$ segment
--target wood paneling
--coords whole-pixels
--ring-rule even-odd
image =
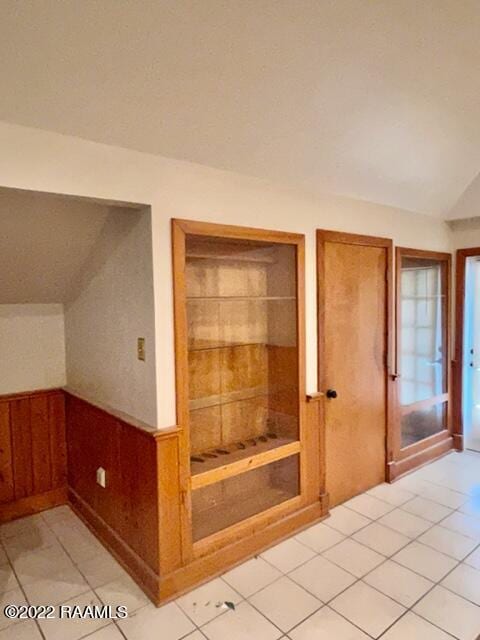
[[[12,441],[14,474],[15,482],[15,499],[19,499],[33,495],[32,449],[32,441],[30,415],[30,398],[21,398],[12,400],[10,406],[10,424]]]
[[[10,423],[10,406],[8,402],[0,402],[0,503],[7,503],[13,501],[15,496],[12,453]]]
[[[0,396],[0,517],[2,521],[21,516],[65,502],[66,473],[64,397],[62,390],[47,390]]]
[[[132,577],[155,604],[159,604],[159,576],[125,541],[118,532],[102,519],[95,510],[70,487],[68,494],[70,503],[76,513]]]
[[[95,514],[95,522],[90,524],[95,528],[100,520],[119,537],[127,547],[157,574],[159,565],[159,503],[157,479],[157,444],[154,436],[125,422],[101,409],[67,393],[66,412],[68,455],[68,482],[70,491],[77,501],[89,506],[81,511],[86,519],[91,511]],[[101,487],[96,481],[96,471],[100,466],[106,470],[106,488]]]
[[[67,457],[65,427],[65,399],[63,394],[54,394],[49,397],[49,433],[50,449],[51,471],[51,481],[53,487],[61,487],[66,486],[67,480]]]
[[[44,396],[33,397],[30,401],[30,425],[31,439],[32,467],[33,492],[36,494],[46,492],[51,486],[50,436],[49,411],[48,398]]]

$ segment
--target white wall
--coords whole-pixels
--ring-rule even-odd
[[[59,304],[21,304],[9,305],[1,304],[0,309],[0,394],[5,394],[64,386],[66,381],[64,319],[63,306]]]
[[[127,414],[152,426],[156,426],[155,337],[153,287],[151,227],[150,213],[112,207],[101,233],[70,293],[70,299],[65,305],[65,319],[68,387],[88,398]],[[144,337],[146,341],[146,361],[137,360],[137,337]]]
[[[306,194],[237,174],[91,142],[48,132],[0,123],[0,179],[3,186],[54,192],[148,204],[152,207],[153,254],[155,304],[158,425],[161,429],[175,424],[175,402],[172,291],[170,237],[170,217],[178,217],[306,233],[307,391],[316,391],[315,228],[324,228],[390,237],[399,245],[443,251],[450,250],[451,234],[446,222],[380,205],[338,197],[313,198]]]
[[[46,304],[63,302],[72,280],[84,262],[104,224],[110,208],[86,200],[48,194],[0,188],[0,304]]]

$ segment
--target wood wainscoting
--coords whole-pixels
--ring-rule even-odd
[[[159,579],[159,510],[157,444],[155,434],[136,427],[104,410],[71,394],[66,392],[66,413],[68,456],[68,494],[71,505],[77,513],[154,601],[158,601]],[[101,487],[96,481],[96,470],[101,467],[106,471],[106,488]]]
[[[75,511],[156,604],[163,603],[258,553],[327,515],[329,502],[325,492],[323,473],[311,479],[308,505],[292,514],[276,519],[264,526],[253,526],[245,536],[215,549],[195,560],[185,557],[181,526],[186,497],[181,488],[180,429],[176,427],[148,433],[79,398],[67,393],[66,409],[67,423],[69,500]],[[306,418],[314,427],[313,433],[320,433],[314,428],[319,425],[323,399],[318,393],[304,400]],[[318,463],[311,466],[321,469],[324,452],[323,440],[312,436],[305,455],[318,457]],[[101,466],[106,470],[106,489],[96,484],[96,469]]]
[[[196,559],[185,557],[182,523],[186,497],[181,488],[180,440],[181,428],[175,427],[159,431],[148,431],[65,390],[55,390],[0,397],[0,521],[7,521],[68,502],[99,540],[116,558],[156,605],[167,601],[264,550],[328,515],[328,498],[325,491],[323,434],[320,429],[323,400],[322,393],[304,398],[301,409],[310,427],[304,453],[308,466],[314,470],[304,504],[293,513],[274,516],[267,522],[252,518],[244,535],[210,550]],[[100,466],[107,472],[105,489],[96,483],[96,471]]]
[[[41,390],[0,396],[0,523],[44,510],[67,502],[66,477],[65,406],[63,390]]]

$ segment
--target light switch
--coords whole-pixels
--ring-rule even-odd
[[[106,472],[104,468],[100,467],[99,467],[96,472],[96,478],[97,484],[104,488],[106,488]]]
[[[137,354],[138,360],[145,361],[145,338],[141,337],[140,336],[137,340]]]

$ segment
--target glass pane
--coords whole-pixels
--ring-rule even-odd
[[[292,498],[299,495],[299,455],[294,455],[264,466],[201,488],[192,492],[193,539],[196,541],[228,527]]]
[[[186,282],[189,361],[189,389],[191,468],[193,475],[299,439],[299,433],[296,272],[296,247],[292,245],[189,235],[186,244]]]
[[[400,404],[406,406],[441,395],[447,391],[446,307],[445,276],[445,262],[428,258],[402,257],[400,278],[401,286],[399,341],[399,369],[402,376],[399,380]],[[401,435],[402,447],[410,445],[446,428],[446,405],[442,404],[423,410],[405,414],[401,422]]]
[[[401,423],[402,438],[401,443],[402,448],[406,447],[443,430],[447,428],[447,403],[440,403],[427,409],[415,411],[403,416]]]
[[[446,376],[445,319],[444,262],[428,259],[403,257],[401,264],[400,342],[399,365],[401,375],[400,382],[400,404],[407,405],[439,395],[446,392]]]

